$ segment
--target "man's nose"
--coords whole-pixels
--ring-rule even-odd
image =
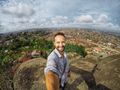
[[[64,43],[60,43],[60,46],[64,46]]]

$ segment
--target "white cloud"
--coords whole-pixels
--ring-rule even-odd
[[[108,21],[108,16],[104,14],[102,14],[98,17],[97,22],[102,23],[107,23]]]
[[[120,27],[119,26],[114,24],[110,22],[106,24],[108,25],[107,26],[110,28],[115,29],[113,28],[120,29]]]
[[[105,30],[112,31],[120,31],[120,27],[117,25],[110,23],[101,23],[97,24],[94,24],[93,27],[97,29]]]
[[[32,27],[45,26],[43,27],[52,26],[50,27],[54,26],[58,27],[59,26],[65,26],[72,27],[76,26],[81,27],[93,27],[93,26],[97,27],[116,28],[120,28],[116,24],[111,21],[113,21],[112,19],[114,15],[115,17],[115,13],[111,14],[113,10],[109,9],[109,7],[103,7],[103,8],[100,6],[104,4],[103,1],[96,1],[92,2],[88,0],[87,1],[77,0],[76,1],[64,0],[58,1],[60,0],[6,0],[8,1],[4,3],[3,6],[0,6],[0,19],[1,25],[8,29],[12,29],[12,27],[18,28],[22,28],[22,26],[26,28]],[[97,2],[101,2],[101,4],[99,3]],[[111,13],[107,12],[110,11]],[[116,6],[115,3],[114,5]],[[111,16],[106,16],[109,15]],[[85,4],[86,2],[86,6]],[[8,27],[10,28],[7,28]]]
[[[13,15],[17,17],[17,18],[28,17],[34,14],[35,12],[31,6],[29,6],[26,4],[19,3],[18,5],[12,6],[7,7],[2,10],[3,14],[9,15]]]
[[[98,16],[94,17],[91,15],[86,15],[76,16],[74,19],[73,24],[79,24],[76,26],[91,28],[89,27],[99,28],[100,30],[100,28],[104,30],[104,29],[115,30],[119,30],[120,27],[119,26],[114,24],[111,22],[110,23],[110,18],[105,14],[99,14],[101,15],[97,15],[99,16],[97,17]]]
[[[101,26],[101,28],[112,29],[118,29],[117,25],[115,25],[111,22],[108,20],[110,20],[110,16],[109,18],[106,14],[100,14],[96,20],[94,24],[95,24],[95,26],[100,28]]]
[[[83,15],[79,16],[75,17],[75,18],[74,22],[77,23],[92,23],[94,21],[92,16],[90,15]]]
[[[64,16],[56,16],[52,18],[51,19],[52,24],[56,24],[54,25],[59,24],[64,24],[68,22],[68,17]]]

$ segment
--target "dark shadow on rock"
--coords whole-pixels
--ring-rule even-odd
[[[79,77],[71,84],[67,83],[67,89],[65,90],[80,90],[76,87],[84,81],[81,77]]]
[[[95,89],[96,90],[113,90],[111,89],[110,89],[105,86],[101,84],[98,84]]]
[[[35,72],[39,69],[36,67],[32,68],[24,68],[20,75],[20,79],[19,83],[21,86],[21,87],[26,89],[26,88],[30,90],[32,86],[33,82],[35,78],[34,76],[34,72]],[[23,80],[23,78],[24,78],[24,79]],[[23,82],[24,82],[24,83],[23,84]]]
[[[83,79],[83,81],[84,79],[87,84],[89,89],[90,90],[112,90],[110,89],[105,86],[101,84],[99,84],[97,85],[94,77],[92,72],[89,72],[78,68],[74,66],[71,66],[71,72],[78,73],[76,74],[81,74],[81,75]],[[74,90],[79,90],[75,87],[80,84],[81,81],[82,83],[81,78],[77,78],[71,85],[71,87],[73,87],[72,90],[74,87]],[[74,86],[72,86],[72,85],[73,85]],[[70,90],[70,89],[69,88],[69,90]]]

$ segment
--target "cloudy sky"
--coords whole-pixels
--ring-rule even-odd
[[[53,27],[73,27],[92,28],[108,30],[120,31],[120,0],[0,0],[0,32],[5,32],[13,30],[17,30],[26,28]]]

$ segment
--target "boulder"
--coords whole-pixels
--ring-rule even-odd
[[[14,78],[13,77],[14,90],[46,90],[44,78],[44,68],[46,64],[46,60],[42,58],[38,58],[34,59],[24,62],[20,65],[15,73]],[[67,83],[66,88],[65,90],[88,90],[88,87],[85,81],[82,77],[80,73],[78,72],[77,74],[77,71],[73,71],[76,69],[74,67],[71,71],[71,75],[68,81],[68,85]],[[79,69],[78,70],[79,72]]]
[[[120,90],[120,55],[114,55],[112,56],[107,57],[103,59],[102,59],[100,63],[98,64],[97,69],[94,74],[98,87],[96,88],[100,88],[100,87],[103,89],[97,89],[100,90]]]
[[[14,86],[14,90],[45,90],[44,79],[44,69],[43,71],[45,64],[46,60],[42,58],[35,58],[37,59],[33,59],[25,62],[20,65],[15,74],[13,80]]]

